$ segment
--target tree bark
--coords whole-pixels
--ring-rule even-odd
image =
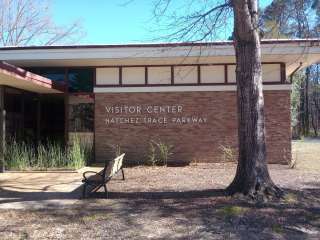
[[[282,192],[272,181],[269,174],[266,159],[265,129],[264,110],[264,101],[262,85],[261,53],[258,26],[258,6],[256,0],[233,0],[234,18],[234,45],[236,53],[236,61],[237,65],[236,69],[237,91],[238,123],[238,130],[239,152],[238,163],[236,175],[233,181],[227,189],[227,192],[232,195],[236,193],[240,193],[255,198],[259,196],[273,195],[279,197]]]
[[[298,132],[299,138],[304,135],[305,117],[305,111],[304,109],[305,105],[304,103],[305,99],[304,95],[305,93],[304,89],[306,88],[304,86],[305,82],[306,81],[302,80],[300,86],[300,91],[299,89],[300,97],[299,107],[298,120]]]
[[[305,109],[304,118],[304,126],[303,133],[304,131],[304,136],[308,136],[310,131],[309,115],[309,89],[310,71],[310,67],[307,67],[306,69],[306,73],[304,89],[304,111]]]

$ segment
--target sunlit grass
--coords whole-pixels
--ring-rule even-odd
[[[244,207],[238,206],[226,206],[224,207],[219,211],[223,216],[228,217],[240,216],[247,212],[248,210],[249,209]]]
[[[320,138],[305,138],[302,140],[298,140],[292,141],[292,157],[295,161],[297,169],[306,170],[315,170],[319,171],[320,169]]]
[[[278,224],[274,224],[273,226],[272,224],[271,230],[276,233],[279,234],[283,233],[284,231],[283,227],[282,226]]]
[[[11,141],[6,145],[5,158],[6,168],[10,170],[43,170],[57,168],[78,169],[86,165],[86,163],[90,160],[92,152],[92,147],[82,143],[78,138],[74,138],[72,142],[68,148],[62,144],[57,142],[48,141],[45,143],[39,143],[36,147],[34,144],[26,142],[16,142],[15,140]]]
[[[298,198],[295,194],[291,193],[286,193],[288,194],[285,194],[284,198],[284,202],[291,204],[297,203],[298,202]]]

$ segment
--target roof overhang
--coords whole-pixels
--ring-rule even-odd
[[[151,44],[104,45],[82,45],[62,46],[10,47],[0,48],[0,58],[16,65],[24,67],[39,66],[97,66],[130,65],[169,64],[212,63],[235,63],[235,54],[232,40],[223,42],[195,43],[173,43]],[[320,39],[301,39],[291,40],[286,39],[282,40],[261,40],[262,57],[262,61],[275,63],[280,62],[286,64],[286,75],[288,76],[299,67],[305,67],[315,63],[320,62]]]
[[[32,73],[2,61],[0,61],[0,85],[3,85],[21,89],[28,91],[44,94],[55,93],[60,93],[64,92],[65,86],[54,82],[49,79],[43,77]]]

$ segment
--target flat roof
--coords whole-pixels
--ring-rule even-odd
[[[192,42],[170,43],[156,43],[96,45],[68,45],[52,46],[4,47],[0,48],[0,59],[19,67],[98,67],[121,66],[128,66],[132,65],[136,66],[159,65],[186,64],[233,64],[236,62],[233,41],[218,41],[216,42]],[[312,64],[320,61],[320,39],[269,39],[261,41],[262,62],[267,63],[285,63],[287,77],[299,67],[306,67]]]
[[[25,90],[40,93],[60,93],[64,92],[65,88],[64,84],[58,83],[60,82],[55,82],[49,79],[33,73],[27,71],[23,69],[7,63],[3,61],[0,61],[0,85],[8,86]]]
[[[100,44],[66,45],[62,45],[40,46],[10,46],[0,47],[0,50],[12,50],[35,49],[58,49],[91,48],[126,48],[149,47],[167,47],[200,46],[214,46],[229,45],[233,45],[233,41],[216,41],[212,42],[189,42],[167,43],[140,43],[118,44]],[[320,46],[320,39],[314,38],[308,39],[265,39],[261,40],[261,44],[278,44],[299,43],[309,43],[317,45],[315,46]]]

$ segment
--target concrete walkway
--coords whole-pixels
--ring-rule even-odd
[[[73,204],[78,201],[81,195],[81,186],[82,172],[88,170],[89,168],[85,168],[77,172],[73,171],[36,172],[7,172],[0,175],[0,209],[24,209],[35,208],[62,207]],[[90,168],[92,171],[97,169]]]

